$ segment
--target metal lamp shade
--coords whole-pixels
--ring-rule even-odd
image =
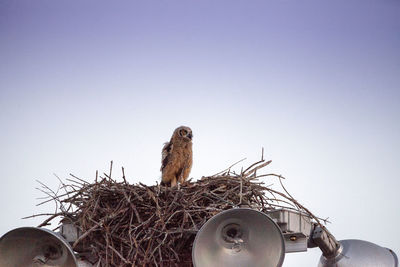
[[[196,236],[193,246],[192,255],[193,263],[195,267],[230,266],[228,267],[241,266],[250,266],[255,267],[259,266],[266,267],[278,267],[282,265],[284,259],[285,251],[284,239],[280,229],[276,223],[266,214],[250,209],[239,208],[228,210],[217,214],[204,224]]]
[[[22,227],[10,231],[0,238],[0,266],[27,267],[41,266],[76,267],[77,263],[73,252],[70,246],[62,237],[51,231],[43,228],[27,227]]]
[[[318,267],[360,267],[358,266],[366,267],[398,267],[398,260],[396,254],[392,251],[388,249],[367,241],[352,239],[349,240],[344,240],[340,241],[340,247],[336,254],[336,257],[332,258],[327,258],[321,255],[320,261]]]

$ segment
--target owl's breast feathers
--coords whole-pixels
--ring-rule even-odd
[[[175,167],[177,172],[181,171],[185,168],[191,168],[192,160],[192,143],[173,140],[169,142],[165,143],[162,152],[162,161],[161,172],[167,167],[167,165]]]

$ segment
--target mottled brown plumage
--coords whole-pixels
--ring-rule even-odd
[[[162,176],[162,182],[174,186],[178,183],[176,182],[183,183],[188,178],[192,165],[192,130],[188,127],[183,126],[176,128],[171,138],[170,142],[165,143],[162,152],[162,164],[161,168]]]

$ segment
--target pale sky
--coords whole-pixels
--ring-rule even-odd
[[[23,216],[55,210],[52,205],[37,207],[38,200],[43,194],[36,190],[36,178],[55,190],[59,183],[53,173],[64,179],[71,173],[88,180],[93,180],[96,170],[107,172],[110,160],[114,161],[115,175],[120,175],[119,168],[124,165],[129,182],[153,184],[160,179],[161,148],[177,126],[186,125],[192,128],[194,135],[194,161],[191,176],[195,179],[218,172],[246,156],[248,160],[237,167],[246,166],[259,159],[262,146],[266,157],[274,162],[264,171],[281,174],[286,177],[286,186],[293,196],[317,215],[330,218],[331,223],[327,226],[337,239],[363,239],[400,252],[399,208],[400,92],[400,2],[393,0],[301,1],[287,0],[241,1],[237,0],[205,1],[19,1],[3,0],[0,5],[0,158],[3,181],[0,193],[0,236],[18,226],[37,226],[43,219],[20,220]],[[287,255],[283,266],[317,266],[320,254],[319,249],[311,249],[307,252]],[[277,181],[265,179],[268,184]]]

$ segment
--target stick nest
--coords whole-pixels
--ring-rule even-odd
[[[196,234],[204,223],[219,212],[236,207],[248,207],[260,211],[265,212],[280,208],[294,209],[302,212],[319,223],[319,219],[291,197],[282,184],[283,177],[273,174],[256,175],[258,170],[268,165],[272,161],[266,161],[262,159],[239,173],[232,172],[230,168],[216,175],[205,177],[193,182],[189,181],[177,187],[172,188],[160,185],[130,184],[125,180],[124,169],[121,183],[111,178],[112,162],[109,174],[98,178],[96,173],[96,182],[90,183],[72,175],[73,179],[68,179],[69,184],[61,183],[64,193],[52,191],[42,183],[42,190],[50,198],[39,204],[54,200],[57,206],[57,212],[48,217],[40,226],[48,225],[51,220],[57,217],[70,221],[81,231],[81,235],[73,244],[73,249],[82,255],[86,253],[91,255],[104,266],[192,266],[191,253],[192,245]],[[276,176],[281,184],[282,192],[275,190],[261,182],[260,178],[267,176]]]

